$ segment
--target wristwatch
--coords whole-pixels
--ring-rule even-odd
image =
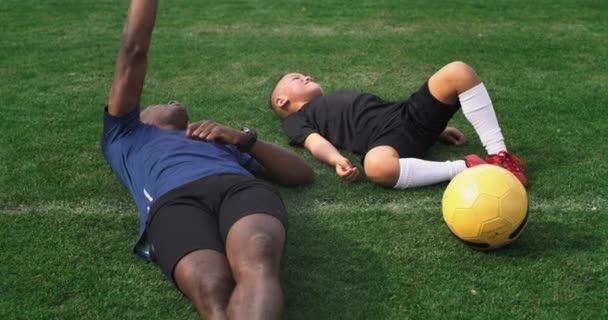
[[[247,138],[243,143],[237,144],[237,149],[242,152],[249,152],[251,149],[253,145],[257,140],[257,135],[256,131],[250,128],[245,127],[241,129],[243,130],[242,131],[247,134]]]

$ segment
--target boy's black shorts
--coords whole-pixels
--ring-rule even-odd
[[[152,248],[152,258],[166,276],[174,282],[173,271],[179,260],[192,251],[199,249],[210,249],[225,254],[225,244],[229,229],[241,218],[254,213],[265,213],[277,218],[287,230],[287,220],[286,209],[278,191],[274,186],[264,180],[238,175],[226,174],[205,177],[177,188],[161,196],[153,205],[150,211],[147,228],[147,239]]]
[[[368,151],[377,146],[388,145],[396,149],[399,154],[400,158],[412,157],[415,158],[422,158],[431,146],[436,143],[440,135],[446,127],[449,121],[460,108],[459,102],[455,105],[448,105],[441,102],[434,97],[430,92],[427,80],[419,90],[411,95],[406,101],[402,102],[404,108],[401,117],[401,124],[388,128],[379,134],[376,140],[370,144]]]

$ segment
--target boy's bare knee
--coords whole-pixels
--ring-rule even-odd
[[[480,83],[480,79],[473,68],[467,64],[461,61],[455,61],[446,65],[442,69],[447,79],[456,90],[460,93],[465,91]]]
[[[381,186],[390,187],[394,186],[399,176],[399,172],[398,161],[397,162],[397,167],[392,159],[381,158],[376,156],[366,156],[364,168],[366,176],[373,182]]]

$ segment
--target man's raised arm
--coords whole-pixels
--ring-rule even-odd
[[[138,105],[142,91],[146,72],[147,62],[147,55],[156,15],[157,7],[157,0],[132,0],[129,9],[122,36],[122,44],[117,59],[114,72],[114,77],[108,102],[108,113],[113,116],[121,116],[130,112]]]

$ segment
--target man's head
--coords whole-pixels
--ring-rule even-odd
[[[310,101],[323,95],[323,90],[319,84],[313,81],[312,77],[297,73],[288,73],[280,77],[271,91],[269,99],[269,105],[274,112],[281,118],[285,118],[291,113],[299,111],[303,105]]]
[[[168,104],[153,105],[148,107],[140,113],[140,120],[144,123],[157,126],[162,129],[173,130],[186,130],[189,118],[186,108],[178,102],[174,101],[170,101]]]

